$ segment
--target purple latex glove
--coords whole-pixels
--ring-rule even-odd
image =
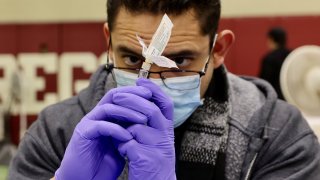
[[[139,79],[136,85],[148,88],[152,93],[152,98],[148,100],[135,95],[124,93],[120,94],[120,93],[113,97],[113,102],[118,105],[128,108],[143,114],[148,117],[148,121],[147,125],[143,125],[139,124],[133,125],[127,129],[132,135],[134,139],[128,142],[120,144],[118,148],[120,153],[128,158],[129,164],[129,180],[172,180],[176,179],[175,170],[175,159],[174,138],[173,115],[173,103],[171,99],[163,93],[159,86],[146,79]]]
[[[136,86],[117,88],[110,91],[103,97],[95,108],[85,116],[76,127],[67,148],[61,164],[55,175],[55,179],[60,180],[67,180],[71,179],[82,180],[114,180],[120,175],[124,167],[125,161],[116,148],[117,141],[122,142],[126,142],[132,139],[132,135],[125,129],[119,125],[112,122],[125,122],[133,124],[143,124],[147,123],[147,118],[143,114],[137,113],[133,110],[118,106],[112,103],[113,97],[120,93],[128,93],[142,98],[143,99],[151,99],[152,93],[147,88]]]

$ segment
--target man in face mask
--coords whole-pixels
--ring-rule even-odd
[[[318,140],[297,109],[277,100],[275,92],[270,85],[259,79],[238,77],[228,72],[223,64],[226,55],[234,41],[234,34],[228,30],[217,31],[220,17],[220,0],[199,0],[108,0],[108,22],[103,26],[108,48],[108,64],[100,68],[92,77],[90,86],[75,97],[52,106],[41,113],[37,122],[33,124],[20,146],[18,154],[11,163],[9,178],[18,179],[85,179],[194,179],[318,179],[320,174],[320,152]],[[154,39],[161,41],[166,37],[154,38],[156,32],[166,13],[173,24],[170,38],[163,49],[155,57],[143,50],[150,47]],[[155,62],[159,56],[175,64],[176,68],[164,67]],[[139,78],[140,70],[148,70],[145,78]]]

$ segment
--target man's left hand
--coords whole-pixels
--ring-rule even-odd
[[[173,102],[168,96],[163,93],[159,86],[146,79],[140,79],[136,82],[138,86],[142,86],[148,89],[152,92],[152,98],[148,100],[132,94],[125,93],[121,94],[119,93],[113,97],[113,103],[133,110],[145,115],[148,119],[148,123],[145,125],[138,124],[130,126],[127,130],[131,133],[134,139],[128,142],[119,145],[119,151],[122,155],[127,157],[129,161],[129,180],[138,180],[142,179],[146,180],[150,179],[155,180],[171,180],[176,179],[175,172],[175,159],[174,138],[173,115]]]

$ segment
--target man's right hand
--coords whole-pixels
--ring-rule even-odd
[[[146,88],[139,86],[132,86],[128,87],[117,88],[110,91],[105,95],[94,109],[85,116],[76,127],[67,148],[60,166],[55,175],[56,180],[74,179],[81,180],[95,179],[112,180],[116,179],[121,173],[124,167],[125,161],[124,159],[117,150],[117,144],[127,142],[133,138],[131,134],[119,124],[123,123],[130,124],[143,124],[147,123],[147,117],[141,114],[134,112],[133,110],[118,106],[112,103],[113,95],[120,93],[131,93],[149,100],[152,96],[152,93]]]

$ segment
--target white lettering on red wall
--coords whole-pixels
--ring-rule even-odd
[[[20,76],[23,82],[21,87],[24,100],[26,114],[31,115],[37,115],[44,107],[64,99],[68,98],[77,93],[88,85],[90,75],[95,72],[99,65],[106,63],[106,54],[102,54],[100,57],[96,57],[93,53],[87,53],[83,52],[81,53],[64,53],[59,56],[55,53],[48,53],[44,54],[40,53],[26,53],[20,54],[16,57],[12,55],[0,54],[0,106],[3,106],[7,104],[11,97],[12,87],[13,74],[19,70],[17,69],[22,69],[22,76]],[[17,109],[13,109],[14,115],[19,113]]]

